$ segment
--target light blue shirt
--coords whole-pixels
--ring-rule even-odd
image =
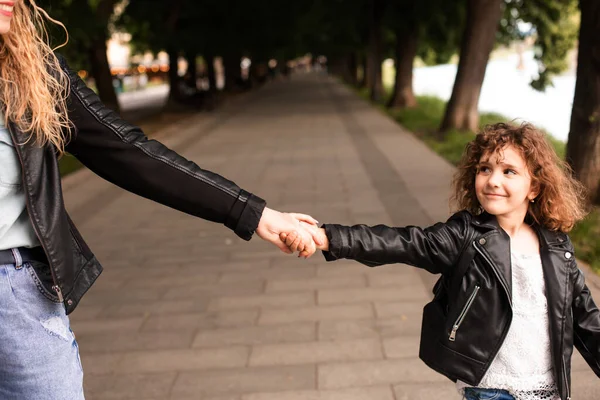
[[[22,175],[20,162],[10,135],[4,124],[4,116],[0,111],[0,250],[8,249],[16,247],[34,247],[40,245],[27,212],[25,194],[22,185]]]

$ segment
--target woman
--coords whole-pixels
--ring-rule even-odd
[[[306,240],[306,249],[314,251],[314,244],[308,233],[300,228],[296,218],[316,224],[312,217],[278,213],[265,207],[265,201],[241,189],[232,182],[185,159],[156,141],[148,139],[140,129],[121,120],[118,115],[103,106],[99,99],[68,67],[64,60],[57,58],[44,40],[44,18],[54,21],[31,0],[0,1],[0,100],[2,114],[0,134],[0,399],[66,400],[83,399],[82,374],[77,345],[67,318],[103,269],[64,210],[57,158],[67,150],[100,176],[134,193],[195,216],[224,224],[246,241],[256,232],[262,238],[289,252],[278,236],[282,232],[299,231]]]

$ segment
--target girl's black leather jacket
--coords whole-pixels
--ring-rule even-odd
[[[510,238],[499,226],[495,217],[486,213],[474,216],[465,210],[454,215],[445,223],[439,223],[424,229],[412,226],[393,228],[382,225],[371,227],[363,225],[352,226],[324,225],[330,244],[329,251],[323,253],[328,261],[344,258],[353,259],[370,266],[398,263],[408,264],[448,278],[449,283],[447,301],[439,298],[440,290],[436,290],[433,301],[425,307],[421,334],[420,357],[427,365],[454,381],[459,380],[476,386],[483,377],[502,344],[512,320]],[[568,235],[533,225],[539,238],[549,315],[551,349],[555,379],[562,400],[570,399],[570,382],[571,360],[574,344],[596,374],[600,377],[600,313],[584,281],[583,273],[577,267],[571,242]],[[464,271],[458,276],[452,276],[454,271]]]
[[[66,150],[78,158],[84,165],[103,178],[131,192],[189,214],[211,221],[223,223],[243,239],[249,240],[257,227],[265,205],[263,200],[239,188],[236,184],[185,159],[158,142],[147,138],[139,128],[124,121],[114,112],[104,106],[92,90],[88,88],[75,72],[71,71],[63,58],[59,56],[61,66],[70,78],[70,92],[68,100],[68,116],[75,129]],[[24,143],[28,137],[20,132],[14,123],[8,123],[13,142],[22,144],[15,146],[22,168],[22,178],[29,216],[49,262],[51,281],[46,285],[47,296],[64,303],[67,313],[72,312],[82,297],[102,271],[102,267],[81,236],[66,212],[63,201],[60,175],[55,148],[51,146],[38,147],[31,141]]]

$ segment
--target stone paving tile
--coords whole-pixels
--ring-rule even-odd
[[[264,293],[265,285],[263,281],[247,281],[243,282],[223,283],[218,284],[194,285],[193,283],[189,286],[168,289],[164,296],[164,299],[171,300],[177,299],[204,298],[207,296],[227,296],[258,295]]]
[[[215,284],[218,280],[218,274],[209,274],[199,269],[193,274],[183,274],[179,273],[175,274],[165,271],[164,276],[158,276],[148,277],[143,275],[130,278],[127,283],[127,287],[143,287],[150,288],[155,287],[168,288],[191,285],[198,286],[202,285]]]
[[[136,317],[134,318],[110,319],[101,319],[78,321],[72,328],[77,336],[81,336],[89,333],[90,334],[100,333],[113,334],[123,332],[137,332],[143,323],[143,318]]]
[[[369,287],[383,287],[392,286],[401,290],[403,287],[422,286],[423,282],[419,275],[410,269],[409,271],[399,271],[387,274],[367,274],[366,277],[367,278]]]
[[[384,353],[386,358],[399,358],[418,357],[420,342],[420,330],[413,335],[404,335],[397,337],[384,338],[383,341]]]
[[[376,302],[374,303],[376,314],[378,318],[399,317],[404,317],[416,319],[420,323],[422,319],[422,310],[423,308],[429,300],[417,301],[408,300],[403,302]]]
[[[297,323],[295,324],[268,326],[252,326],[231,328],[227,329],[206,330],[202,330],[195,336],[192,347],[213,347],[231,345],[253,345],[269,343],[304,342],[312,341],[316,340],[316,328],[315,323]]]
[[[395,396],[395,400],[408,400],[421,399],[425,400],[434,399],[460,400],[462,397],[455,388],[454,384],[451,381],[447,380],[447,382],[441,383],[414,384],[406,383],[399,385],[394,385],[393,389]]]
[[[90,353],[86,350],[82,350],[80,356],[84,371],[86,377],[92,375],[108,375],[112,374],[116,366],[120,361],[123,355],[119,353],[115,354],[94,354]]]
[[[403,382],[412,383],[422,383],[426,384],[442,382],[447,379],[428,368],[421,360],[415,359],[389,359],[391,360],[368,361],[349,363],[335,363],[318,365],[318,380],[320,389],[331,389],[348,387],[369,386],[384,384],[394,384]]]
[[[246,366],[250,348],[243,346],[232,346],[224,348],[204,349],[164,350],[155,350],[151,352],[130,352],[126,353],[115,368],[115,373],[126,373],[131,371],[142,372],[159,372],[201,370],[240,367]]]
[[[162,315],[154,315],[147,318],[141,327],[141,331],[145,332],[164,331],[195,331],[199,329],[205,330],[228,327],[242,327],[254,325],[258,319],[259,311],[256,309],[246,309],[244,310],[230,310],[226,312],[190,313],[184,314]]]
[[[286,365],[322,363],[336,361],[351,361],[360,360],[379,359],[383,358],[380,341],[373,339],[361,339],[359,340],[320,342],[314,342],[298,343],[257,345],[253,345],[249,363],[250,366]]]
[[[253,271],[243,272],[225,272],[221,274],[218,283],[245,282],[255,280],[264,281],[262,280],[285,279],[306,279],[316,277],[316,267],[312,266],[306,266],[299,269],[298,268],[292,269],[275,268],[265,269],[261,269]]]
[[[106,340],[106,333],[99,333],[95,334],[89,333],[77,336],[77,340],[86,353],[103,353],[140,350],[181,349],[190,347],[195,335],[195,331],[163,331],[159,332],[125,332],[111,333],[111,340]]]
[[[346,320],[336,321],[331,319],[319,322],[319,331],[318,329],[319,340],[342,340],[373,337],[388,338],[403,337],[407,335],[412,335],[419,334],[421,329],[420,320],[418,324],[413,321],[401,318],[386,318],[384,319],[368,319]]]
[[[362,288],[366,287],[366,279],[362,276],[342,276],[340,277],[322,277],[306,279],[271,279],[267,281],[266,289],[266,293],[305,291],[332,288]]]
[[[229,310],[259,307],[269,308],[280,307],[306,306],[315,304],[315,294],[312,292],[300,292],[289,294],[269,294],[253,296],[239,296],[219,297],[212,299],[208,310]]]
[[[136,303],[132,302],[125,304],[113,304],[105,306],[102,312],[97,315],[99,317],[129,317],[157,315],[162,315],[166,314],[171,315],[176,314],[200,312],[206,311],[210,300],[208,296],[206,298],[174,300],[164,300],[140,302]]]
[[[356,319],[373,317],[374,313],[372,305],[368,303],[364,304],[341,305],[327,306],[290,307],[277,309],[266,309],[262,310],[258,321],[259,325],[267,325],[289,323],[293,323],[305,321],[336,320],[341,319]]]
[[[139,400],[149,398],[167,399],[176,377],[176,373],[172,372],[160,372],[162,373],[142,374],[123,374],[107,376],[94,376],[93,379],[84,379],[84,385],[85,395],[87,400]]]
[[[242,400],[242,396],[240,395],[226,395],[224,396],[203,396],[202,395],[201,400]],[[170,400],[197,400],[200,398],[196,395],[192,395],[186,396],[177,395],[169,397]],[[166,400],[164,399],[155,399],[158,400]],[[149,399],[152,400],[154,399]]]
[[[316,388],[316,379],[315,366],[309,365],[296,366],[258,367],[251,368],[220,370],[201,372],[185,372],[179,374],[172,390],[171,398],[182,398],[193,395],[201,399],[212,396],[228,394],[240,394],[258,392],[288,391],[314,389]]]
[[[71,322],[75,321],[79,321],[92,320],[98,317],[103,311],[107,307],[104,305],[89,305],[85,304],[87,301],[85,297],[75,310],[74,312],[69,315]]]
[[[167,290],[166,288],[129,288],[126,290],[100,290],[93,286],[86,295],[85,300],[87,305],[122,304],[130,302],[149,301],[161,299],[164,294]]]
[[[374,386],[372,387],[355,388],[332,390],[291,391],[267,393],[258,393],[243,395],[241,400],[395,400],[393,391],[390,386]]]
[[[429,298],[423,285],[416,287],[406,287],[404,291],[394,287],[388,287],[374,288],[370,287],[355,289],[326,289],[318,290],[317,294],[318,298],[317,303],[320,305],[345,304],[356,302],[357,303],[373,301],[374,302],[384,302],[404,300],[411,301],[422,299],[424,301]]]

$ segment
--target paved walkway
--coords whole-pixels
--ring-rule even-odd
[[[246,244],[225,228],[180,213],[122,191],[84,171],[65,180],[67,205],[80,229],[104,265],[106,270],[72,316],[86,373],[85,384],[88,400],[128,399],[159,400],[350,400],[459,399],[450,381],[428,369],[417,357],[422,306],[427,302],[434,277],[413,268],[400,265],[371,269],[351,261],[325,263],[320,254],[306,261],[287,256],[256,238]],[[215,170],[268,200],[272,208],[310,213],[323,222],[409,224],[425,225],[448,216],[447,196],[453,168],[388,118],[324,75],[300,75],[287,82],[275,82],[210,116],[200,115],[194,124],[175,125],[164,142],[207,169]],[[595,399],[600,383],[578,356],[575,363],[573,399]]]

